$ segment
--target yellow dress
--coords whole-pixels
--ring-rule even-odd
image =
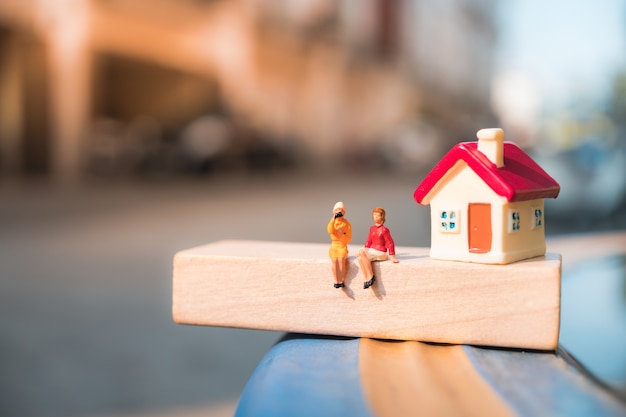
[[[329,258],[342,258],[347,257],[348,253],[347,244],[351,242],[352,236],[352,227],[348,220],[342,217],[331,219],[327,226],[327,230],[331,239],[331,246],[329,250]]]

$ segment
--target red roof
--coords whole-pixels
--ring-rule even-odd
[[[559,184],[542,169],[536,162],[514,143],[510,142],[504,142],[504,166],[498,169],[477,147],[478,142],[461,142],[450,150],[433,169],[416,189],[414,195],[415,200],[421,204],[424,198],[446,173],[460,160],[466,162],[471,169],[497,194],[506,198],[509,202],[530,200],[542,198],[556,198],[560,190]]]

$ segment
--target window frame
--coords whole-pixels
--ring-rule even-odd
[[[459,234],[461,229],[460,226],[460,210],[457,208],[439,209],[438,224],[438,229],[440,233],[451,234]],[[448,214],[444,222],[444,213]],[[453,226],[449,227],[451,223]]]
[[[543,228],[545,224],[544,217],[544,211],[542,207],[538,206],[531,206],[530,209],[530,226],[531,230],[536,230],[541,229]],[[536,214],[538,210],[540,214],[538,218]],[[539,224],[537,221],[539,218]]]
[[[521,217],[521,210],[518,208],[510,208],[507,212],[507,230],[509,234],[517,233],[521,231],[522,224]],[[515,215],[517,218],[516,220]]]

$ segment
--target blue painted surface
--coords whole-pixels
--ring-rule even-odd
[[[244,389],[235,414],[236,417],[262,416],[280,417],[285,416],[319,416],[336,417],[354,416],[373,417],[373,413],[367,404],[362,390],[358,363],[359,339],[350,339],[319,336],[291,335],[275,345],[260,362]]]
[[[526,417],[549,416],[585,417],[590,416],[626,416],[626,407],[614,397],[596,385],[582,373],[551,353],[492,349],[463,346],[464,351],[476,370],[518,415]]]

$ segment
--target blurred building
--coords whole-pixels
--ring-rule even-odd
[[[494,0],[449,0],[437,2],[398,0],[240,0],[236,1],[178,0],[3,0],[0,4],[0,170],[4,175],[39,173],[67,179],[79,178],[86,172],[114,173],[141,170],[201,169],[217,165],[224,167],[258,166],[302,161],[363,167],[384,163],[411,170],[448,149],[449,145],[494,121],[489,102],[495,39]]]

